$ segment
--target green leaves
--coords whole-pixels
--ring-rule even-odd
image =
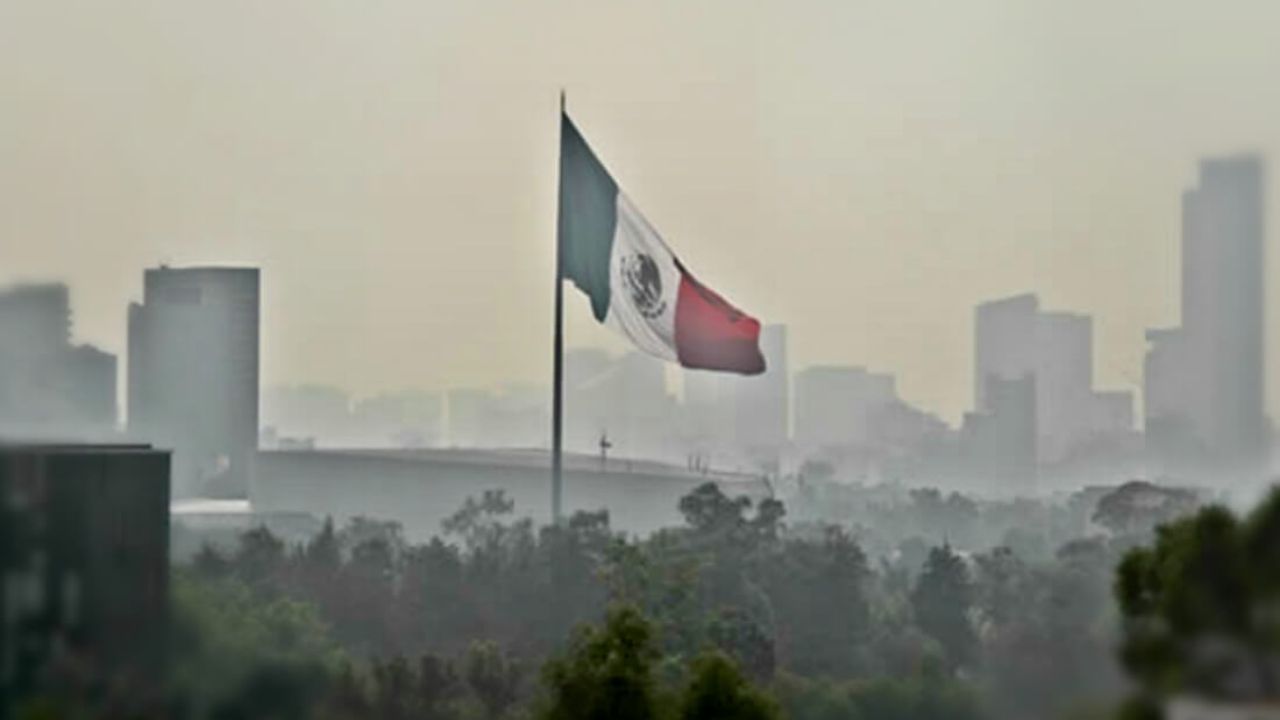
[[[1146,693],[1161,697],[1185,692],[1212,698],[1242,699],[1275,698],[1279,690],[1275,675],[1280,658],[1280,636],[1277,632],[1280,546],[1280,488],[1276,490],[1243,522],[1226,508],[1216,506],[1204,508],[1194,516],[1160,527],[1153,547],[1136,549],[1127,554],[1116,570],[1115,595],[1124,617],[1124,634],[1121,650],[1122,660]]]
[[[652,720],[660,716],[662,703],[654,675],[654,667],[659,658],[650,624],[634,607],[623,607],[610,611],[602,628],[587,627],[579,630],[564,656],[548,662],[544,669],[544,684],[548,692],[547,704],[540,716],[546,720]]]
[[[973,590],[968,570],[963,560],[946,545],[931,550],[923,572],[911,596],[911,601],[917,623],[923,631],[938,641],[943,648],[952,669],[958,668],[973,660],[977,647],[977,640],[969,616],[973,600]]]
[[[772,698],[745,679],[735,664],[723,654],[714,653],[698,658],[692,665],[691,678],[681,697],[678,715],[679,720],[777,720],[782,717],[780,710]]]

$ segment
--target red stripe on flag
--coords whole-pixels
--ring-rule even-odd
[[[716,293],[699,282],[681,267],[681,281],[678,292],[675,316],[675,336],[677,355],[681,365],[688,368],[727,371],[750,375],[762,373],[765,369],[765,360],[759,348],[760,322],[732,306]]]

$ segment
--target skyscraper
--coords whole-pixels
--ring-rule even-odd
[[[989,489],[1024,491],[1028,484],[1037,478],[1038,452],[1037,388],[1035,374],[1025,374],[1015,378],[1007,378],[991,373],[984,384],[984,409],[966,414],[960,431],[962,458],[968,470]]]
[[[1088,316],[1063,312],[1042,312],[1036,295],[1026,294],[980,304],[975,311],[975,409],[980,413],[995,412],[990,389],[992,381],[1010,382],[1026,378],[1031,380],[1035,397],[1036,455],[1039,463],[1054,463],[1065,459],[1076,445],[1089,435],[1096,414],[1092,384],[1092,320]]]
[[[1264,272],[1264,167],[1260,157],[1248,155],[1204,160],[1200,163],[1198,185],[1184,193],[1182,207],[1182,327],[1148,334],[1153,344],[1147,359],[1146,415],[1150,439],[1156,446],[1193,443],[1213,462],[1237,463],[1257,458],[1265,443],[1264,312],[1265,295]]]
[[[1264,313],[1263,168],[1260,158],[1245,156],[1202,161],[1199,187],[1186,192],[1183,199],[1183,324],[1190,340],[1194,372],[1205,391],[1204,402],[1193,423],[1203,438],[1220,452],[1230,454],[1256,451],[1264,437],[1263,401],[1264,391],[1263,364]]]
[[[237,496],[245,493],[257,444],[259,412],[259,273],[258,269],[213,267],[179,268],[162,267],[145,271],[143,302],[129,306],[128,404],[129,430],[133,436],[173,450],[173,490],[176,497],[207,494]]]
[[[1035,429],[1035,456],[1038,465],[1049,465],[1070,460],[1085,443],[1100,436],[1130,433],[1132,421],[1125,411],[1126,395],[1118,392],[1096,392],[1093,385],[1093,324],[1091,316],[1076,313],[1041,310],[1036,295],[1025,294],[979,304],[975,311],[975,409],[978,414],[997,412],[991,397],[991,383],[1029,379],[1034,393]],[[1008,400],[1006,407],[1021,406]]]
[[[1015,380],[1035,373],[1037,361],[1035,345],[1039,312],[1039,299],[1031,293],[981,303],[975,310],[974,373],[974,407],[977,412],[991,412],[994,408],[988,387],[992,379]]]

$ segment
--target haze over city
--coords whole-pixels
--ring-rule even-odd
[[[1274,93],[1276,7],[1255,3],[1134,5],[990,2],[871,5],[823,2],[765,9],[721,2],[610,7],[571,2],[462,5],[231,2],[194,7],[126,1],[105,6],[14,0],[0,8],[0,232],[0,281],[63,279],[71,284],[77,336],[124,356],[124,304],[140,295],[140,267],[238,262],[263,270],[263,382],[328,382],[362,395],[390,389],[548,382],[558,89],[567,89],[569,107],[605,162],[692,268],[764,319],[790,325],[791,365],[851,363],[897,374],[902,396],[955,422],[972,401],[972,307],[983,299],[1037,291],[1046,306],[1093,314],[1099,384],[1140,390],[1143,329],[1177,324],[1179,204],[1202,156],[1280,150],[1280,94]],[[571,344],[621,348],[571,296],[566,320]],[[1279,313],[1272,293],[1268,315],[1270,358],[1276,358]],[[1277,208],[1277,183],[1269,184],[1268,211]]]
[[[1280,720],[1280,254],[1274,250],[1280,156],[1280,3],[800,0],[792,3],[366,0],[0,0],[0,720],[373,720]]]

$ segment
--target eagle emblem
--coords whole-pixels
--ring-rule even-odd
[[[623,258],[620,267],[622,279],[634,305],[644,318],[653,319],[663,314],[667,306],[663,296],[662,277],[657,263],[649,254],[637,253]]]

